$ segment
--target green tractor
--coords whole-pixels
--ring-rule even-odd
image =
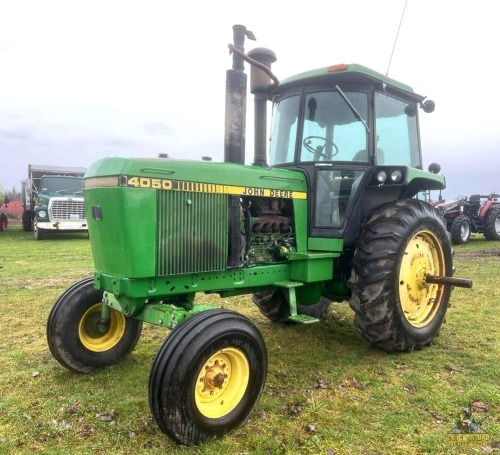
[[[317,323],[331,301],[349,301],[362,336],[374,345],[388,352],[409,351],[430,345],[443,323],[453,286],[472,287],[470,280],[453,278],[452,249],[441,216],[417,195],[446,187],[437,165],[423,171],[418,124],[418,110],[432,111],[434,105],[405,85],[357,64],[339,65],[313,70],[279,82],[270,69],[276,58],[272,51],[260,47],[244,54],[244,37],[255,38],[243,25],[233,26],[232,67],[226,74],[225,162],[175,160],[167,158],[105,158],[91,165],[84,177],[84,195],[95,274],[69,287],[54,304],[47,322],[47,340],[53,356],[67,369],[84,374],[117,364],[130,354],[140,337],[143,321],[173,330],[160,348],[149,374],[149,406],[161,431],[178,442],[189,446],[220,437],[243,424],[257,404],[263,390],[267,368],[267,353],[264,339],[252,321],[237,312],[196,303],[196,293],[214,293],[223,297],[251,294],[260,311],[272,322]],[[243,62],[251,64],[250,87],[255,103],[255,149],[253,165],[244,165],[247,78]],[[273,101],[273,117],[269,153],[267,147],[267,101]]]

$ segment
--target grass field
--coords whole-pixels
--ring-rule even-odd
[[[39,242],[18,227],[10,227],[6,232],[0,232],[0,454],[138,454],[361,454],[490,453],[500,451],[500,289],[498,281],[500,266],[500,242],[486,242],[482,236],[473,237],[469,243],[455,248],[456,276],[474,279],[474,290],[456,288],[453,292],[446,323],[430,348],[408,354],[388,354],[372,347],[362,339],[353,323],[353,314],[346,303],[332,304],[322,323],[308,326],[273,324],[259,313],[248,296],[223,299],[200,295],[199,301],[214,302],[247,315],[256,322],[266,341],[269,358],[269,370],[263,395],[254,413],[243,427],[220,440],[189,448],[176,445],[158,429],[149,411],[147,391],[149,369],[167,330],[147,325],[136,349],[124,363],[96,374],[84,375],[70,373],[52,358],[46,342],[46,320],[53,303],[68,286],[93,274],[89,240],[83,235],[66,236]],[[448,435],[469,403],[475,420],[487,434],[481,440],[469,438],[462,447]]]

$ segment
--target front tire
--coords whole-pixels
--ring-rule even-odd
[[[244,316],[234,312],[225,310],[206,310],[191,317],[175,328],[159,350],[152,367],[149,379],[149,402],[152,413],[157,423],[163,432],[178,442],[185,445],[197,445],[206,440],[219,438],[243,424],[252,412],[262,393],[267,370],[267,353],[264,341],[256,326]]]
[[[485,230],[484,235],[487,240],[500,240],[500,208],[493,208],[488,211],[484,222]]]
[[[460,215],[456,217],[451,226],[451,235],[452,243],[457,245],[460,244],[465,244],[469,240],[471,232],[471,226],[470,221],[468,217],[464,215]]]
[[[33,230],[34,236],[36,240],[44,240],[46,237],[46,230],[42,229],[40,229],[35,221],[33,224]]]
[[[50,350],[57,361],[62,365],[72,371],[80,373],[90,373],[117,364],[130,354],[138,342],[142,329],[142,321],[125,317],[121,312],[111,309],[109,325],[106,330],[98,330],[101,314],[103,291],[95,289],[92,277],[76,283],[64,292],[55,303],[49,315],[47,323],[47,339]]]
[[[413,199],[406,199],[387,204],[375,212],[361,234],[353,259],[353,265],[349,286],[352,292],[350,306],[355,312],[355,323],[364,338],[374,345],[389,352],[410,351],[429,345],[440,329],[446,313],[451,292],[450,286],[425,283],[425,275],[452,276],[452,253],[449,236],[438,213],[429,204]]]

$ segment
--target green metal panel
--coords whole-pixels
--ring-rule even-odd
[[[308,209],[308,204],[307,200],[294,199],[293,205],[294,209],[294,217],[296,240],[297,248],[297,252],[303,253],[307,252],[308,247],[307,244],[307,237],[308,227],[307,222],[308,218],[307,207]]]
[[[168,275],[219,270],[223,270],[227,267],[228,247],[228,221],[227,196],[222,194],[213,194],[197,192],[165,191],[159,190],[158,197],[157,275]]]
[[[421,189],[437,190],[446,188],[446,181],[444,175],[436,174],[413,168],[408,168],[406,179],[406,184],[419,180],[423,181],[420,185]]]
[[[333,258],[338,257],[340,253],[309,253],[305,254],[299,253],[289,253],[288,257],[290,261],[290,280],[293,280],[305,282],[312,282],[328,280],[332,279],[333,271]]]
[[[248,288],[255,288],[273,285],[277,282],[289,280],[289,264],[278,264],[274,265],[264,265],[256,267],[192,274],[176,275],[165,277],[132,279],[96,272],[94,278],[95,288],[106,290],[116,296],[120,295],[127,296],[133,299],[138,298],[154,298],[163,299],[196,292],[215,292],[227,289],[241,290],[233,295],[247,293]]]
[[[308,237],[308,249],[312,251],[321,251],[342,252],[343,250],[343,240],[335,238],[328,238]]]
[[[151,189],[141,189],[118,187],[109,188],[93,188],[84,190],[84,195],[89,233],[95,269],[99,272],[103,271],[109,274],[133,278],[142,277],[150,277],[155,275],[156,205],[156,191]],[[93,215],[93,207],[97,207],[101,214],[101,220],[95,218],[96,208]]]
[[[152,178],[161,183],[165,181],[198,182],[216,185],[230,185],[230,188],[210,188],[200,187],[194,191],[208,192],[223,191],[233,194],[250,194],[254,189],[265,188],[274,189],[280,191],[290,191],[307,192],[307,187],[304,175],[300,172],[282,169],[266,168],[258,166],[219,162],[189,161],[151,158],[129,159],[114,157],[107,157],[92,164],[85,175],[85,180],[107,176],[127,176],[148,177],[137,183],[137,188],[147,188],[148,178],[153,189],[156,182],[151,182]],[[270,194],[275,197],[283,197],[283,194]],[[127,184],[123,180],[119,184]],[[162,189],[176,189],[164,187]]]

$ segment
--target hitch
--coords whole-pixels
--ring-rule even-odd
[[[427,274],[425,277],[425,282],[429,284],[433,284],[448,285],[465,288],[473,288],[473,281],[469,279],[440,276],[431,275]]]

